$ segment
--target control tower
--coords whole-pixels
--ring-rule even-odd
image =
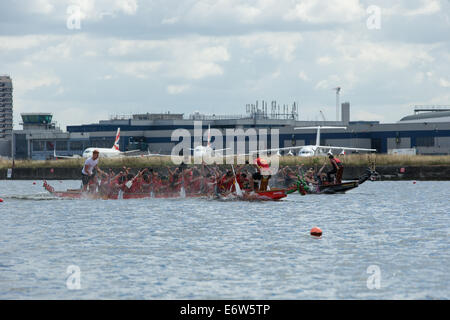
[[[21,113],[23,130],[54,130],[55,128],[55,123],[52,122],[52,117],[54,116],[50,113]]]

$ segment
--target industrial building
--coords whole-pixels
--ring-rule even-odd
[[[121,129],[120,147],[122,151],[139,149],[146,153],[148,151],[169,154],[178,141],[171,141],[172,132],[177,129],[187,129],[193,136],[194,126],[200,120],[204,132],[209,126],[213,129],[219,129],[225,135],[225,129],[279,129],[279,147],[285,147],[315,144],[316,130],[295,130],[294,127],[315,126],[346,126],[347,130],[331,129],[321,131],[321,145],[334,145],[346,147],[373,148],[380,153],[387,153],[392,149],[415,148],[418,154],[437,155],[450,154],[450,122],[448,118],[450,111],[444,108],[416,108],[414,115],[405,117],[396,123],[380,123],[376,121],[350,121],[350,106],[348,102],[341,104],[341,121],[298,121],[297,105],[279,106],[272,101],[270,112],[267,103],[263,102],[258,108],[258,104],[246,105],[246,115],[206,115],[195,112],[186,117],[182,114],[162,113],[137,114],[128,116],[114,116],[107,120],[102,120],[97,123],[68,126],[66,133],[53,124],[51,114],[22,114],[23,129],[14,131],[15,157],[25,159],[51,159],[55,151],[60,155],[81,155],[86,147],[112,147],[117,129]],[[228,147],[224,138],[223,147]],[[271,147],[269,138],[267,148]]]

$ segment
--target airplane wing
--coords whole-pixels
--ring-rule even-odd
[[[246,155],[250,155],[256,153],[269,152],[273,152],[287,150],[300,149],[306,146],[292,146],[294,147],[290,147],[276,148],[270,149],[258,150],[250,151],[249,154],[244,154]]]
[[[322,149],[343,150],[358,151],[375,152],[378,150],[374,149],[357,148],[347,147],[327,146],[317,146],[318,149]],[[292,147],[275,148],[271,149],[259,150],[251,151],[247,154],[242,154],[245,155],[251,155],[255,153],[272,152],[282,151],[287,150],[291,150],[300,149],[306,146],[294,146]],[[316,146],[311,146],[314,147]]]
[[[230,148],[224,148],[222,149],[213,149],[214,152],[223,151],[232,149]]]
[[[54,155],[53,155],[55,159],[77,159],[82,157],[78,155],[67,156],[57,155],[56,153],[56,149],[54,149]]]
[[[339,150],[343,150],[358,151],[375,152],[378,150],[374,149],[358,148],[346,147],[328,146],[319,146],[316,148],[320,149],[324,149]]]
[[[57,156],[53,158],[58,159],[76,159],[81,158],[81,156],[75,155],[71,156],[67,156],[57,155]]]
[[[135,158],[152,157],[171,157],[171,155],[169,154],[153,154],[149,152],[148,154],[144,154],[138,155],[127,156],[127,158]]]
[[[120,152],[123,154],[134,153],[141,151],[142,150],[136,149],[134,150]]]

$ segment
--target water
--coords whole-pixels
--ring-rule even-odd
[[[55,200],[43,191],[41,180],[35,185],[30,181],[0,181],[0,195],[6,201],[0,204],[0,299],[446,299],[450,299],[449,240],[450,182],[368,182],[344,195],[292,195],[280,202],[225,202],[203,199],[89,200]],[[69,290],[67,269],[71,264],[80,268],[80,290]],[[367,272],[369,267],[380,270],[380,289],[368,289],[368,278],[377,276]],[[51,181],[56,190],[79,187],[79,181]],[[325,232],[320,239],[309,236],[309,229],[317,225]],[[369,281],[369,286],[373,288],[376,281]]]

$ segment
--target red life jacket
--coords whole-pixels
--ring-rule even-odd
[[[337,169],[338,169],[338,168],[343,166],[341,161],[338,158],[333,158],[332,160],[334,159],[334,161],[332,161],[331,162],[333,166]]]

